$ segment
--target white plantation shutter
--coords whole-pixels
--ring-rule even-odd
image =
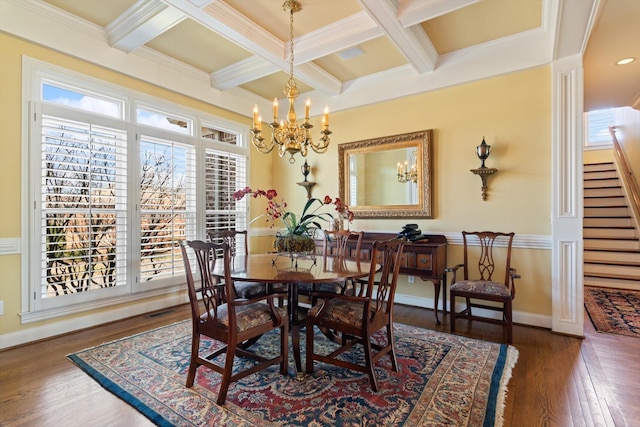
[[[126,284],[127,258],[126,233],[127,219],[126,184],[126,132],[115,128],[48,115],[43,115],[41,127],[41,187],[39,192],[41,200],[40,224],[43,253],[41,260],[40,287],[40,299],[119,286]]]
[[[186,237],[195,235],[196,218],[195,163],[195,147],[188,145],[161,139],[143,136],[140,141],[140,222],[141,254],[140,277],[143,282],[178,276],[182,277],[184,269],[180,250],[176,243]]]
[[[230,229],[245,230],[247,226],[247,209],[246,200],[234,201],[232,196],[234,192],[245,187],[247,182],[247,159],[245,155],[237,154],[211,149],[205,149],[205,199],[206,231]],[[237,247],[238,253],[244,253],[244,248]]]

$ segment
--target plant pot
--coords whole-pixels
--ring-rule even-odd
[[[310,237],[306,235],[299,235],[287,234],[285,235],[277,235],[274,243],[274,247],[278,253],[311,253],[315,252],[315,241]]]

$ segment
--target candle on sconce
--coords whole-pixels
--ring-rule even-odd
[[[397,165],[397,172],[398,176],[401,176],[402,171],[402,167],[400,162],[398,162]]]
[[[274,98],[273,103],[273,112],[274,122],[277,122],[278,114],[278,102],[277,98]]]
[[[308,122],[310,118],[310,102],[311,104],[310,98],[307,98],[305,105],[305,121],[307,121]]]

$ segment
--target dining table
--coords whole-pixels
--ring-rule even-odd
[[[230,277],[235,281],[259,282],[264,283],[267,288],[277,284],[282,284],[286,286],[288,295],[287,302],[293,352],[298,378],[304,377],[301,360],[300,339],[300,330],[305,318],[301,318],[298,294],[298,285],[303,284],[318,285],[324,283],[340,283],[351,280],[361,279],[368,276],[372,263],[341,257],[322,255],[311,255],[297,256],[290,254],[265,253],[267,254],[251,254],[232,257]],[[225,275],[223,263],[216,263],[211,275],[223,279]]]

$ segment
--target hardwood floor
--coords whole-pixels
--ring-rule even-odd
[[[640,426],[640,338],[596,333],[589,319],[585,319],[585,340],[554,334],[547,330],[515,325],[514,330],[514,345],[519,351],[519,358],[509,384],[505,412],[505,426]],[[188,318],[188,305],[183,305],[157,316],[140,316],[56,338],[0,352],[0,426],[151,426],[150,422],[130,406],[102,388],[64,356],[72,352]],[[439,326],[435,325],[433,312],[425,309],[398,305],[395,311],[395,321],[447,332],[449,327],[448,320]],[[503,335],[499,326],[475,322],[472,329],[467,328],[467,322],[458,320],[458,333],[500,343]]]

